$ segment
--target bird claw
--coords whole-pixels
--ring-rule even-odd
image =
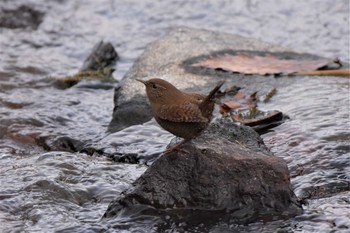
[[[186,153],[184,154],[189,154],[189,151],[186,150],[182,148],[180,148],[181,145],[188,141],[189,140],[184,139],[186,140],[184,140],[181,142],[167,149],[162,153],[163,155],[176,151],[180,151]]]

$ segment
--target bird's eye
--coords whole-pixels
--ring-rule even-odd
[[[156,84],[153,83],[152,86],[152,88],[156,89],[157,88]]]

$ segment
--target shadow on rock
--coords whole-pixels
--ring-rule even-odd
[[[180,150],[165,154],[156,160],[140,178],[135,181],[132,188],[124,193],[122,197],[112,202],[103,217],[121,216],[141,206],[148,206],[162,216],[169,215],[172,221],[179,220],[192,223],[194,218],[205,224],[209,224],[221,221],[250,222],[259,219],[285,218],[299,214],[302,210],[301,206],[291,188],[288,168],[284,160],[274,156],[269,152],[256,132],[250,128],[219,120],[210,125],[208,129],[199,137],[183,145]]]

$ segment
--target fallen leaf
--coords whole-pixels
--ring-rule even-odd
[[[223,105],[225,108],[233,109],[237,108],[241,106],[241,104],[237,102],[224,102]]]
[[[245,109],[250,109],[254,107],[256,107],[257,103],[257,92],[255,92],[248,97],[246,97],[245,93],[241,91],[238,91],[234,96],[230,96],[228,100],[224,101],[220,106],[220,113],[222,114],[226,114],[232,111],[232,110]]]
[[[220,110],[218,111],[222,114],[226,114],[228,113],[233,109],[235,109],[241,106],[241,104],[237,102],[227,102],[229,101],[225,102],[220,105]]]
[[[231,117],[235,121],[239,122],[243,124],[251,127],[258,132],[271,128],[283,123],[283,114],[278,111],[270,111],[266,112],[262,111],[257,108],[257,103],[259,99],[256,92],[248,96],[243,91],[239,91],[233,96],[225,92],[221,93],[224,95],[221,98],[222,103],[220,106],[220,112],[224,118]],[[269,92],[267,94],[268,98],[270,98],[278,91],[274,88]]]
[[[235,95],[232,96],[233,99],[239,100],[244,99],[245,95],[246,94],[242,91],[238,91]]]
[[[210,57],[191,65],[194,67],[204,67],[214,69],[220,69],[228,71],[246,74],[257,74],[261,75],[276,74],[293,74],[299,72],[304,72],[317,70],[326,66],[335,61],[323,58],[301,59],[297,55],[293,60],[293,57],[278,57],[278,55],[271,53],[241,51],[233,54],[229,54],[227,53]]]
[[[232,114],[232,119],[241,123],[248,126],[266,125],[274,122],[281,121],[283,117],[282,113],[278,111],[274,111],[264,112],[255,108],[254,110],[249,110],[248,112],[243,113],[243,112],[233,115]]]
[[[239,122],[252,128],[259,133],[267,132],[265,131],[279,125],[283,123],[284,121],[284,116],[281,112],[277,111],[272,111],[264,112],[260,110],[256,109],[253,114],[252,114],[251,110],[239,111],[241,112],[231,116],[233,120]]]

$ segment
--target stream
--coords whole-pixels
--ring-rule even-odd
[[[74,140],[93,144],[108,136],[108,125],[112,118],[114,88],[149,43],[164,35],[174,26],[186,26],[236,34],[265,41],[296,50],[332,58],[338,58],[343,62],[350,63],[350,2],[346,0],[334,1],[330,0],[290,1],[267,0],[263,1],[252,0],[188,1],[84,0],[80,1],[6,0],[0,3],[0,117],[0,232],[157,232],[152,219],[139,219],[136,212],[130,219],[101,219],[109,204],[113,200],[148,168],[145,164],[118,163],[104,156],[75,152],[69,141]],[[292,186],[297,196],[307,200],[303,214],[291,219],[241,225],[219,222],[215,226],[192,228],[196,232],[350,232],[350,80],[345,78],[327,77],[289,77],[299,79],[291,85],[277,90],[277,95],[261,107],[265,109],[277,109],[291,118],[262,136],[266,145],[287,162],[291,175]],[[52,86],[54,80],[76,73],[95,44],[101,40],[112,42],[120,57],[113,75],[116,82],[106,85],[99,85],[98,81],[84,80],[74,87],[62,90]],[[145,124],[140,131],[135,125],[125,131],[128,135],[137,134],[150,135],[156,139],[147,141],[149,153],[159,153],[169,142],[172,137],[167,133],[154,133],[154,124]],[[181,232],[182,226],[175,224],[161,232]],[[126,144],[134,138],[126,136],[124,140]],[[15,22],[9,23],[11,16]]]

